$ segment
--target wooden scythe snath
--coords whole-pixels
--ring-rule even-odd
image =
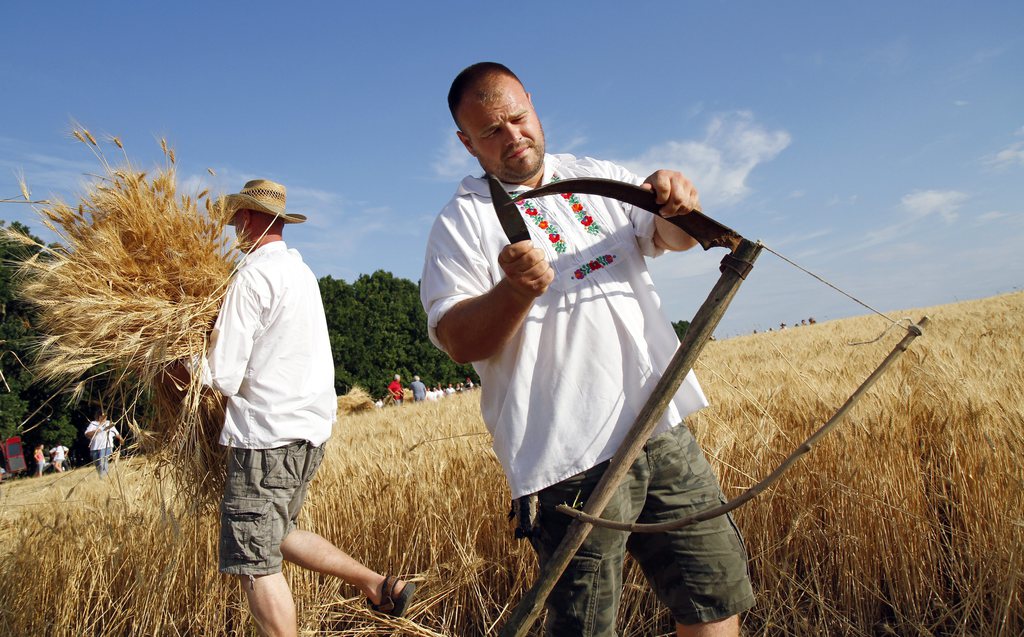
[[[856,401],[921,332],[927,318],[909,329],[909,333],[830,420],[805,441],[769,476],[734,500],[680,520],[655,525],[629,524],[599,518],[612,495],[652,434],[665,410],[696,361],[762,249],[761,242],[753,242],[695,210],[689,214],[666,218],[698,241],[704,249],[723,247],[730,250],[721,263],[721,276],[694,317],[676,352],[581,511],[562,505],[556,509],[574,518],[557,550],[543,566],[536,582],[525,594],[500,632],[500,637],[525,637],[539,616],[545,601],[594,525],[636,532],[657,532],[681,527],[722,515],[748,501],[764,490],[805,453],[843,417]],[[629,184],[603,179],[569,179],[542,186],[511,199],[493,177],[490,184],[495,209],[509,238],[529,236],[513,201],[560,193],[591,194],[620,200],[657,214],[660,208],[652,192]]]

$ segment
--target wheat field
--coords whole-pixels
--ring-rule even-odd
[[[840,425],[767,492],[735,512],[749,552],[758,605],[742,617],[746,635],[1020,635],[1024,629],[1024,417],[1021,402],[1024,350],[1019,329],[1024,292],[890,315],[894,318],[930,316],[931,325]],[[323,535],[375,570],[411,577],[421,586],[408,620],[388,620],[369,613],[355,591],[330,579],[286,565],[304,635],[484,635],[496,632],[537,572],[530,547],[513,539],[507,519],[508,491],[479,415],[478,393],[470,392],[440,401],[342,415],[302,514],[299,526]],[[216,572],[217,519],[196,509],[152,461],[135,457],[114,460],[110,478],[101,482],[90,467],[0,485],[0,631],[6,635],[254,635],[242,595],[234,581]],[[713,405],[690,420],[730,499],[766,475],[843,403],[903,335],[893,329],[871,344],[889,325],[879,317],[861,317],[710,343],[696,368]],[[672,622],[630,563],[618,624],[623,636],[668,635]]]

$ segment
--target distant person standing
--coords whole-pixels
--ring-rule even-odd
[[[93,421],[91,421],[85,431],[85,435],[90,441],[90,453],[92,461],[96,463],[97,470],[101,479],[107,475],[109,466],[109,457],[113,451],[115,438],[118,444],[123,444],[123,438],[115,427],[102,411],[98,411]]]
[[[51,448],[49,452],[54,469],[58,472],[63,472],[65,459],[68,452],[68,448],[59,443],[55,447]]]
[[[46,462],[42,444],[38,444],[35,449],[33,454],[36,465],[36,477],[42,476],[44,470],[47,464]]]
[[[395,374],[394,379],[389,385],[388,390],[392,399],[397,404],[402,404],[404,397],[403,389],[400,381],[402,377],[398,374]]]
[[[414,376],[413,382],[409,385],[413,393],[414,402],[424,401],[426,397],[426,387],[424,383],[422,383],[419,376]]]

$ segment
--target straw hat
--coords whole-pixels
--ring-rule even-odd
[[[221,200],[230,219],[236,211],[245,209],[258,211],[280,218],[286,223],[301,223],[307,220],[305,215],[294,213],[286,213],[285,209],[286,199],[286,187],[270,180],[256,179],[247,182],[239,193],[228,195]]]

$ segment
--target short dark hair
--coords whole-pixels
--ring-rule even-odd
[[[497,62],[478,62],[463,69],[454,79],[449,90],[447,99],[450,112],[457,126],[459,125],[456,113],[466,93],[480,85],[483,81],[496,76],[507,76],[522,84],[518,77],[507,67]]]

